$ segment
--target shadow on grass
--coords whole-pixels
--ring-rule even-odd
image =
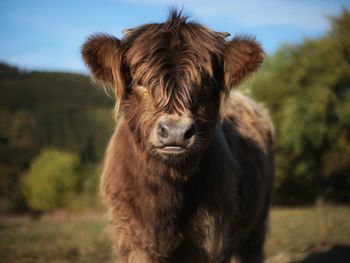
[[[350,246],[344,245],[334,245],[329,249],[325,251],[315,251],[311,253],[298,263],[349,263],[350,261]]]

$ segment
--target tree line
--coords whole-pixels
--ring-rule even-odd
[[[61,158],[75,166],[73,175],[71,179],[74,183],[74,191],[80,195],[86,192],[94,192],[97,184],[96,173],[108,139],[112,132],[114,124],[113,117],[113,99],[108,97],[99,89],[93,87],[88,76],[68,73],[42,72],[27,72],[3,63],[0,66],[0,211],[23,211],[29,208],[34,208],[30,199],[38,197],[31,196],[28,186],[34,187],[34,183],[24,179],[27,175],[42,189],[51,187],[49,183],[55,184],[55,179],[49,179],[45,186],[45,180],[39,175],[46,169],[43,165],[39,166],[35,163],[42,163],[41,158],[45,159],[53,170],[59,171],[64,165]],[[56,195],[52,189],[47,191],[47,195]],[[51,204],[52,210],[57,204]],[[46,198],[39,198],[43,203]],[[37,177],[30,175],[35,173]],[[63,188],[57,184],[57,188]],[[39,191],[31,191],[35,194]],[[48,155],[52,158],[44,157]],[[49,196],[45,200],[50,200]]]

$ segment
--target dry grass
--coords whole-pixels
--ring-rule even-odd
[[[55,216],[45,217],[38,221],[33,221],[29,218],[8,217],[0,219],[0,262],[12,263],[27,263],[31,262],[40,263],[48,262],[53,263],[70,262],[83,263],[111,262],[110,245],[103,230],[106,223],[102,215],[75,216],[70,218],[64,216],[63,218]]]
[[[102,215],[97,215],[74,216],[70,218],[65,216],[47,216],[38,221],[33,221],[26,217],[0,217],[0,262],[6,263],[10,262],[21,263],[34,262],[38,263],[45,262],[87,262],[111,262],[112,256],[110,250],[110,244],[103,230],[106,222]],[[323,262],[323,261],[308,261],[304,259],[308,254],[326,252],[337,244],[342,244],[350,247],[350,207],[321,206],[316,208],[273,209],[271,216],[271,226],[266,245],[268,263],[301,262]],[[325,262],[350,262],[350,261],[334,261],[324,261]]]
[[[324,205],[310,208],[298,208],[288,209],[284,208],[278,209],[273,209],[270,219],[270,230],[266,244],[266,252],[267,258],[274,259],[279,259],[279,261],[269,260],[272,262],[299,262],[309,254],[325,252],[332,249],[335,245],[350,245],[350,207],[340,207]]]

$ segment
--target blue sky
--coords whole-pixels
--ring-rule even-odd
[[[26,69],[69,71],[87,73],[86,69],[81,60],[80,53],[80,47],[88,35],[98,32],[106,32],[121,38],[123,29],[151,22],[161,22],[167,17],[169,7],[176,6],[184,9],[185,13],[191,15],[192,20],[200,22],[217,31],[226,31],[235,34],[247,33],[255,36],[262,44],[267,53],[271,55],[282,43],[297,43],[306,38],[316,38],[325,33],[329,28],[327,16],[339,15],[343,6],[350,9],[350,0],[344,0],[191,0],[67,0],[0,0],[0,61],[10,63]]]

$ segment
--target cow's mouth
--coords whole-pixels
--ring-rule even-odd
[[[181,154],[185,152],[187,147],[182,145],[164,145],[166,146],[159,147],[157,148],[158,152],[159,152],[163,154],[173,154],[171,155]]]

